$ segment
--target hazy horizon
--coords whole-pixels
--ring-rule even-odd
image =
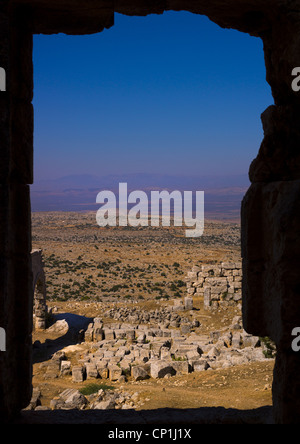
[[[178,181],[178,185],[180,188],[182,183],[192,183],[210,187],[214,186],[218,188],[228,187],[247,186],[250,182],[247,173],[224,175],[199,175],[169,174],[155,173],[135,172],[137,173],[108,174],[98,175],[85,173],[83,174],[73,174],[45,179],[40,179],[34,180],[33,187],[38,187],[43,184],[52,185],[64,185],[64,183],[78,181],[78,186],[89,186],[90,183],[94,181],[97,185],[106,184],[108,180],[112,184],[117,186],[119,182],[138,181],[140,187],[148,187],[150,182],[150,186],[174,186],[172,181]],[[152,182],[156,180],[161,180],[163,185]]]
[[[126,182],[128,186],[128,192],[136,190],[145,191],[149,199],[152,190],[185,191],[205,191],[205,208],[206,216],[211,217],[216,215],[221,219],[225,218],[238,219],[240,210],[241,201],[249,185],[248,175],[223,176],[219,177],[213,176],[183,176],[155,174],[140,174],[97,176],[85,174],[86,175],[71,175],[52,180],[44,180],[36,181],[31,187],[31,197],[32,211],[96,211],[100,205],[96,203],[97,194],[101,191],[112,191],[118,196],[119,183]]]

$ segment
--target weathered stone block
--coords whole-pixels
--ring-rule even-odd
[[[148,379],[150,377],[149,372],[150,374],[150,365],[139,365],[137,366],[132,366],[131,371],[131,375],[134,379],[136,381]]]
[[[94,328],[93,335],[93,340],[97,342],[103,340],[105,336],[104,329],[103,331],[102,327],[95,326]]]
[[[193,364],[193,368],[195,372],[199,372],[207,370],[209,368],[209,364],[208,364],[207,360],[203,359],[199,359],[198,361],[194,361]]]
[[[98,372],[98,376],[102,378],[103,379],[108,379],[109,373],[109,371],[107,367],[107,364],[100,362],[98,363],[96,363],[97,370]]]
[[[162,378],[167,374],[175,375],[176,373],[171,363],[167,361],[163,360],[159,360],[151,362],[150,373],[152,378]]]
[[[78,383],[83,382],[83,381],[85,377],[85,368],[82,366],[73,366],[72,371],[72,381],[76,383]]]
[[[185,374],[185,375],[189,373],[190,372],[190,368],[189,363],[186,359],[185,361],[172,361],[172,366],[173,368],[176,372],[176,374]]]
[[[87,363],[86,365],[85,363],[86,373],[86,379],[94,379],[98,378],[98,371],[96,365],[97,364],[91,363]]]
[[[186,335],[190,333],[191,331],[191,325],[189,324],[181,324],[181,333],[182,335]]]
[[[191,297],[185,297],[184,302],[185,310],[193,310],[193,298]]]
[[[66,360],[62,360],[61,362],[60,371],[61,375],[66,376],[71,374],[71,362]]]
[[[121,377],[122,373],[122,369],[116,365],[110,365],[108,366],[109,374],[109,379],[112,381],[116,381]]]
[[[108,329],[104,329],[104,334],[105,340],[114,340],[115,338],[115,334],[114,330]]]
[[[209,307],[211,306],[211,287],[207,286],[205,286],[204,289],[204,307],[208,308]]]

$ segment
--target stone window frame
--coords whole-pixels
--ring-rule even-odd
[[[232,28],[263,39],[267,81],[271,86],[274,102],[262,115],[264,137],[258,154],[250,166],[249,173],[251,185],[243,201],[241,210],[243,278],[243,320],[245,329],[251,334],[269,337],[275,341],[278,350],[274,372],[273,403],[275,422],[297,422],[300,415],[300,358],[290,351],[291,331],[300,321],[298,263],[300,259],[300,241],[296,235],[299,226],[300,164],[299,96],[291,87],[293,69],[300,65],[298,51],[300,40],[300,0],[130,0],[2,0],[0,6],[0,65],[6,72],[6,91],[0,93],[0,130],[1,152],[0,175],[0,326],[6,330],[7,351],[0,353],[0,417],[11,418],[29,403],[31,395],[32,361],[31,348],[33,293],[30,255],[31,249],[31,225],[30,186],[33,182],[33,90],[32,35],[42,33],[89,34],[99,32],[113,25],[115,12],[137,16],[182,10],[204,15],[223,28]],[[16,366],[16,356],[22,365]]]

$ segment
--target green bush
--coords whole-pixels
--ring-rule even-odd
[[[273,341],[268,337],[260,337],[260,342],[265,345],[265,349],[263,352],[265,358],[270,359],[274,358],[276,355],[276,347]]]
[[[174,357],[176,356],[172,354],[171,357],[173,361],[178,361],[180,362],[188,360],[184,357]]]
[[[110,386],[104,383],[100,384],[92,383],[83,387],[79,390],[81,394],[87,396],[95,393],[102,389],[103,390],[114,390],[114,386]]]

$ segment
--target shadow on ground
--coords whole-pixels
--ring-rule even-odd
[[[272,406],[265,406],[261,408],[250,410],[226,409],[222,407],[207,407],[196,409],[170,409],[144,410],[140,411],[130,410],[123,411],[119,410],[109,410],[105,411],[89,410],[84,411],[74,410],[63,411],[65,410],[22,411],[20,415],[14,422],[14,424],[91,424],[114,425],[158,425],[161,427],[166,424],[181,427],[189,425],[210,424],[273,424],[272,413]]]
[[[89,323],[93,322],[93,318],[89,318],[82,316],[70,313],[63,313],[54,315],[54,323],[65,320],[68,325],[68,330],[61,336],[55,339],[47,339],[43,344],[39,343],[33,345],[33,364],[49,360],[53,354],[62,349],[70,345],[74,345],[81,341],[80,337],[86,330],[89,324]]]

